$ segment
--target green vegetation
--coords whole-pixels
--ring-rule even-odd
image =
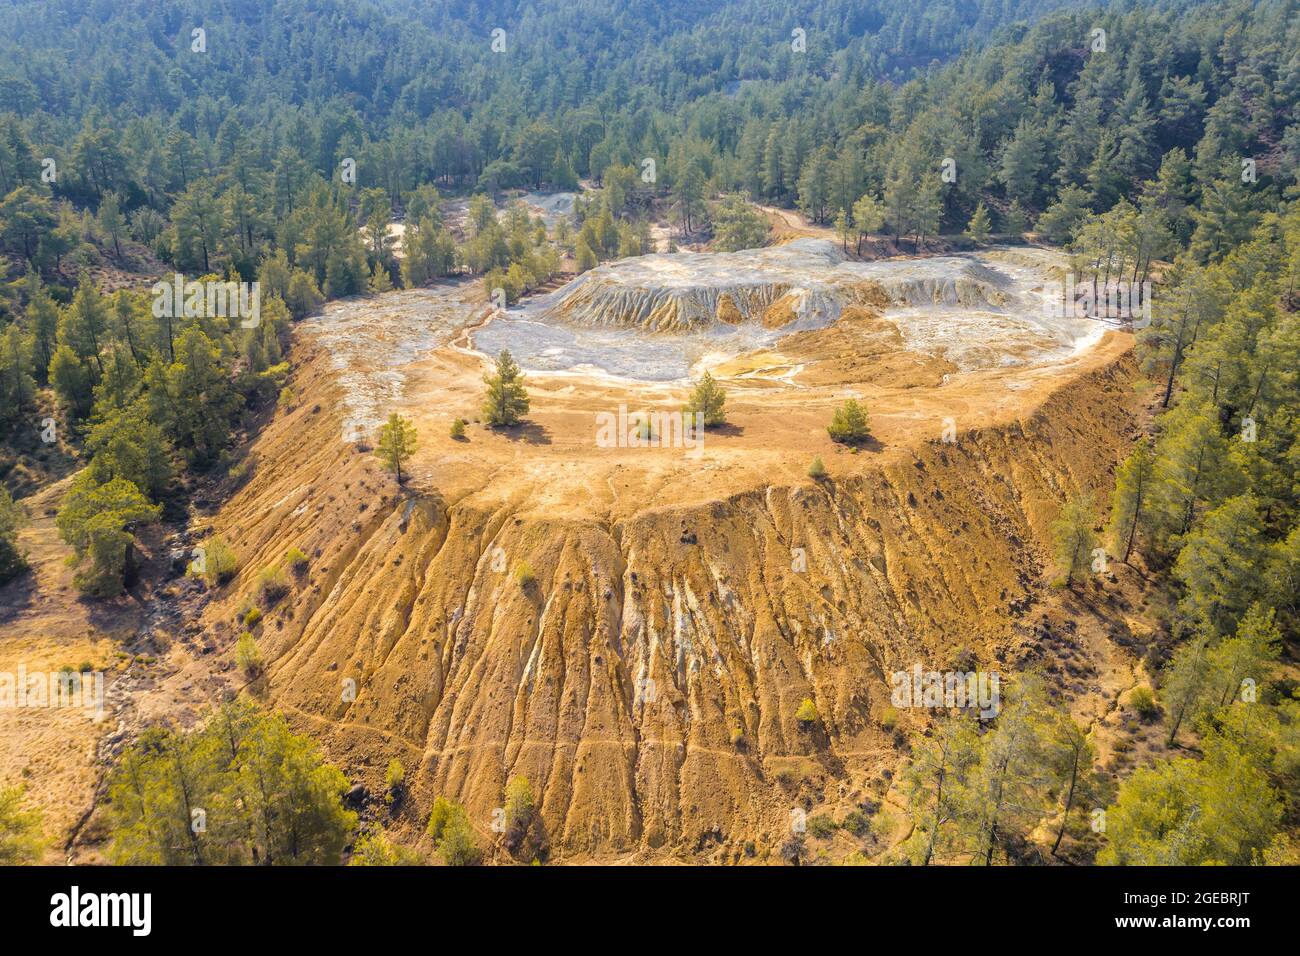
[[[201,547],[201,554],[196,571],[210,587],[220,586],[230,580],[238,570],[239,562],[235,552],[222,536],[213,536]]]
[[[256,586],[256,592],[260,600],[269,607],[284,598],[290,592],[290,585],[286,574],[281,564],[276,564],[263,569],[258,575]]]
[[[424,865],[424,859],[419,853],[392,841],[380,830],[376,829],[366,833],[357,841],[349,862],[349,866],[415,866]]]
[[[985,734],[978,733],[976,718],[964,715],[941,717],[932,735],[923,740],[903,774],[903,787],[916,829],[902,847],[903,855],[917,865],[961,861],[990,865],[995,862],[1031,862],[1033,850],[1027,836],[1044,821],[1056,819],[1056,850],[1069,826],[1086,828],[1080,811],[1104,796],[1104,779],[1097,771],[1085,731],[1076,725],[1063,705],[1052,701],[1040,676],[1023,673],[1009,691],[1004,687],[996,720]]]
[[[428,823],[427,830],[445,864],[451,866],[466,866],[477,865],[483,856],[478,837],[472,826],[464,809],[460,804],[439,796],[433,803]]]
[[[254,678],[262,673],[264,665],[262,654],[254,636],[249,632],[245,631],[238,640],[236,646],[236,664],[247,677]]]
[[[730,193],[711,207],[710,214],[714,229],[713,248],[718,251],[729,252],[761,247],[767,243],[769,228],[766,218],[747,201],[746,197]]]
[[[1087,571],[1092,566],[1092,554],[1097,542],[1093,529],[1097,519],[1087,498],[1067,501],[1050,527],[1057,565],[1064,573],[1064,586],[1073,587],[1076,579]]]
[[[696,384],[683,410],[690,415],[703,414],[704,428],[715,428],[725,424],[725,393],[713,378],[709,372],[705,371],[702,377]]]
[[[80,567],[73,580],[79,588],[99,597],[113,597],[123,592],[135,542],[132,530],[136,525],[156,521],[160,508],[151,504],[132,482],[117,477],[99,485],[88,470],[75,477],[55,521],[63,537],[73,548],[74,558]]]
[[[24,793],[20,787],[0,787],[0,865],[9,866],[38,863],[45,847],[42,829],[42,818],[38,811],[24,808]]]
[[[808,832],[818,839],[830,839],[835,833],[840,828],[829,815],[819,814],[809,818],[807,822]]]
[[[805,729],[810,728],[818,723],[820,719],[819,713],[815,703],[811,698],[805,698],[798,707],[795,714],[795,718]]]
[[[904,850],[915,862],[1031,860],[1030,834],[1055,831],[1053,849],[1112,862],[1250,863],[1294,858],[1297,701],[1277,662],[1300,633],[1300,419],[1296,399],[1300,361],[1300,133],[1294,63],[1300,26],[1287,2],[1232,0],[1076,10],[1054,0],[903,5],[874,0],[794,0],[778,18],[762,0],[635,9],[627,2],[543,0],[499,19],[506,30],[553,38],[600,37],[600,43],[519,43],[508,76],[486,79],[482,23],[428,18],[406,1],[356,9],[340,0],[279,0],[232,15],[184,0],[174,5],[61,4],[16,0],[0,26],[0,441],[16,446],[52,406],[65,444],[82,460],[56,518],[86,593],[119,596],[131,581],[139,533],[208,476],[248,477],[233,451],[272,403],[294,407],[285,357],[289,326],[329,299],[471,273],[508,302],[547,281],[569,254],[579,271],[650,248],[650,217],[668,211],[677,233],[727,250],[766,242],[767,225],[748,201],[801,210],[857,251],[879,230],[919,248],[938,235],[1033,232],[1065,247],[1084,282],[1159,281],[1150,326],[1139,329],[1139,359],[1161,411],[1119,470],[1104,533],[1107,547],[1144,574],[1172,660],[1157,674],[1160,705],[1135,691],[1129,703],[1186,751],[1137,770],[1112,798],[1097,779],[1086,738],[1024,678],[982,735],[962,716],[939,722],[904,771],[915,829]],[[338,862],[349,825],[337,802],[339,777],[270,717],[233,722],[228,710],[194,735],[157,731],[125,758],[111,785],[115,856],[134,862]],[[141,289],[116,289],[119,269],[262,284],[261,322],[158,307]],[[1097,522],[1082,502],[1068,502],[1051,533],[1067,586],[1083,574]],[[518,367],[505,352],[488,378],[483,417],[490,426],[515,426],[530,408]],[[576,228],[540,223],[519,203],[494,204],[504,190],[576,187]],[[463,810],[452,804],[434,839],[447,862],[477,862],[479,844]],[[12,504],[0,497],[0,582],[23,571]],[[212,537],[196,570],[213,588],[230,579],[239,562],[225,541]],[[870,439],[866,409],[852,400],[835,412],[830,438],[854,446]],[[222,42],[195,58],[177,23],[219,27]],[[380,451],[400,481],[415,438],[401,428]],[[1104,835],[1081,828],[1082,809],[1112,801]],[[465,225],[443,221],[442,195],[469,199]],[[198,793],[210,817],[201,840],[184,810]],[[1088,55],[1087,37],[1100,26],[1111,40],[1105,55]],[[817,40],[796,55],[788,43],[791,22]],[[405,223],[400,264],[389,229],[395,218]],[[356,855],[388,857],[379,833]]]
[[[121,759],[109,782],[108,803],[112,861],[122,864],[169,865],[221,864],[270,865],[338,864],[357,825],[357,817],[341,804],[348,782],[337,769],[323,762],[313,742],[290,731],[282,716],[264,713],[241,697],[213,714],[201,730],[182,732],[157,727],[146,730]]]
[[[867,412],[864,406],[855,399],[850,398],[835,410],[831,424],[826,428],[833,442],[854,446],[863,444],[870,436]]]
[[[1153,459],[1151,445],[1145,441],[1140,441],[1118,471],[1106,533],[1111,549],[1124,563],[1129,561],[1140,534],[1144,535],[1149,532],[1150,488],[1153,476]]]
[[[504,821],[505,825],[503,840],[507,851],[521,859],[537,861],[546,855],[547,843],[540,816],[529,780],[523,774],[510,777],[505,789]]]
[[[28,571],[28,564],[17,543],[17,531],[25,522],[25,514],[22,508],[14,502],[6,489],[0,486],[0,586]]]
[[[828,472],[820,456],[816,456],[813,460],[810,465],[807,473],[809,477],[820,482],[828,476]]]
[[[977,243],[983,243],[989,236],[991,229],[990,217],[983,202],[979,202],[976,207],[967,226],[966,231],[967,236]]]
[[[403,765],[400,760],[396,758],[392,758],[387,767],[385,777],[385,785],[390,794],[403,788],[405,784],[405,770]]]
[[[503,350],[497,358],[495,372],[484,376],[484,383],[488,388],[481,408],[486,422],[492,427],[507,427],[516,425],[529,410],[530,404],[523,382],[522,372],[507,350]]]
[[[413,455],[417,442],[416,432],[412,422],[393,412],[381,429],[377,450],[377,454],[388,469],[394,472],[397,482],[402,483],[402,465]]]
[[[458,417],[454,419],[450,428],[450,437],[454,440],[464,440],[466,436],[466,428],[467,422],[462,418]]]
[[[1159,716],[1161,710],[1150,687],[1140,686],[1130,692],[1128,696],[1128,703],[1138,714],[1144,720],[1152,720]]]
[[[292,574],[299,575],[305,572],[309,565],[309,558],[299,547],[291,547],[285,553],[283,557],[283,565],[289,569]]]
[[[507,304],[515,303],[521,295],[546,282],[559,268],[560,254],[555,245],[549,241],[544,223],[539,219],[531,219],[523,203],[511,203],[506,209],[504,223],[500,222],[488,196],[479,195],[472,198],[469,219],[475,231],[463,255],[472,270],[485,272],[484,283],[489,298],[495,296],[498,289],[502,290]]]

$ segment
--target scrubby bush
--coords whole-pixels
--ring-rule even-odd
[[[428,825],[428,831],[445,863],[450,866],[462,866],[475,865],[482,859],[477,837],[462,805],[439,796],[434,802]]]
[[[815,704],[811,698],[805,698],[801,703],[795,714],[797,721],[807,729],[818,722],[819,718],[819,713]]]
[[[283,570],[277,565],[273,565],[262,570],[259,574],[257,584],[257,591],[263,602],[269,605],[274,604],[288,594],[290,589],[289,584]]]
[[[221,536],[213,536],[202,548],[200,575],[209,586],[219,586],[230,580],[235,574],[238,568],[238,559],[234,551]]]
[[[809,832],[815,837],[822,839],[827,839],[831,837],[839,827],[830,816],[824,814],[820,814],[809,818],[807,824]]]
[[[466,421],[462,418],[458,417],[454,419],[450,428],[450,437],[455,440],[461,440],[465,439],[466,433]]]
[[[349,865],[354,866],[416,866],[423,865],[424,859],[419,853],[392,841],[381,831],[376,830],[362,836],[356,843]]]
[[[0,865],[7,866],[36,863],[40,858],[44,845],[40,813],[36,810],[24,809],[23,790],[17,787],[0,788]]]
[[[810,465],[807,473],[810,478],[820,481],[827,477],[827,470],[821,458],[822,457],[815,457]]]
[[[536,804],[529,780],[522,774],[511,778],[506,787],[504,812],[505,824],[504,843],[508,851],[525,859],[536,860],[545,854],[546,840],[536,808]]]
[[[230,468],[227,473],[229,478],[236,488],[243,485],[252,477],[255,470],[255,463],[252,456],[248,456]]]
[[[1129,704],[1143,720],[1152,720],[1160,714],[1160,708],[1150,687],[1140,686],[1131,691],[1128,697]]]
[[[283,557],[283,563],[293,574],[300,574],[304,572],[308,566],[309,562],[308,556],[300,549],[296,547],[292,547],[286,551]]]
[[[405,779],[405,772],[404,767],[399,759],[393,758],[387,766],[385,779],[386,787],[390,794],[401,789],[404,785]]]
[[[527,589],[536,579],[530,564],[526,561],[521,561],[516,565],[515,572],[515,579],[520,588]]]
[[[236,663],[249,678],[254,677],[261,673],[263,666],[262,654],[254,636],[246,630],[239,638],[236,648]]]
[[[841,825],[843,829],[859,838],[864,838],[869,835],[871,827],[870,817],[860,809],[854,809],[846,815]]]

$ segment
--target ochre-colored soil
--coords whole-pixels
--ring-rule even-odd
[[[498,841],[489,824],[511,775],[529,776],[556,861],[702,860],[772,862],[789,834],[791,808],[836,815],[863,803],[880,807],[865,852],[879,857],[907,834],[893,778],[927,714],[904,711],[897,732],[882,726],[894,670],[948,669],[965,650],[984,668],[1013,672],[1031,658],[1052,665],[1079,718],[1102,725],[1126,720],[1116,698],[1143,677],[1136,653],[1113,642],[1097,595],[1072,596],[1051,588],[1046,529],[1067,496],[1107,493],[1141,417],[1129,334],[1108,332],[1088,351],[1052,364],[960,371],[948,361],[904,350],[897,330],[866,305],[827,328],[785,337],[768,351],[732,359],[714,370],[727,393],[727,427],[708,432],[702,448],[599,448],[597,413],[677,410],[686,389],[576,374],[530,375],[531,410],[524,426],[497,432],[478,423],[485,360],[460,336],[402,366],[395,409],[415,422],[420,444],[400,488],[366,445],[342,440],[357,377],[342,374],[308,325],[295,331],[294,408],[279,411],[250,448],[254,474],[209,520],[241,557],[238,577],[212,594],[177,582],[147,596],[169,611],[144,620],[129,598],[116,605],[111,634],[74,595],[50,517],[23,532],[38,564],[38,592],[57,599],[0,616],[0,652],[12,656],[15,636],[41,639],[21,652],[61,667],[147,638],[160,660],[119,662],[132,696],[108,728],[48,714],[0,715],[1,780],[21,775],[63,839],[90,801],[99,775],[88,754],[101,735],[159,719],[188,724],[227,694],[246,687],[319,739],[349,776],[378,794],[389,758],[403,760],[413,794],[393,825],[399,838],[429,851],[422,825],[437,794],[463,801],[486,846]],[[825,426],[847,396],[866,401],[873,439],[856,453],[830,441]],[[251,685],[232,665],[241,612],[254,603],[265,612],[254,631],[269,667]],[[257,574],[295,546],[310,557],[287,597],[269,605],[257,592]],[[856,847],[843,832],[814,848],[834,860]],[[821,719],[809,729],[794,718],[803,699],[813,699]],[[471,419],[464,441],[448,435],[456,416]],[[814,456],[826,463],[827,480],[807,477]],[[77,858],[98,859],[92,832]]]
[[[256,632],[270,671],[252,688],[320,739],[350,775],[378,791],[391,756],[405,763],[414,794],[396,827],[414,844],[434,795],[462,800],[486,841],[508,777],[523,773],[532,781],[556,859],[751,859],[772,859],[788,832],[791,807],[846,807],[871,795],[887,797],[905,736],[922,728],[925,716],[905,712],[900,736],[881,727],[890,673],[915,664],[945,670],[961,647],[974,651],[982,667],[1012,669],[1032,639],[1034,606],[1049,598],[1044,538],[1062,499],[1084,491],[1106,492],[1136,425],[1130,336],[1110,331],[1088,352],[1052,366],[958,373],[944,361],[898,351],[897,334],[863,308],[834,327],[781,343],[781,350],[733,361],[719,371],[727,393],[728,426],[707,435],[703,448],[598,448],[596,412],[677,409],[685,390],[569,374],[529,378],[532,409],[524,426],[496,432],[476,423],[485,359],[453,344],[406,365],[399,411],[416,422],[420,444],[401,489],[364,447],[341,441],[341,387],[329,356],[304,334],[295,345],[297,408],[272,422],[253,447],[255,474],[213,519],[245,564],[207,609],[204,630],[228,661],[240,628],[235,616],[256,596],[256,573],[296,546],[312,559],[290,596],[268,608]],[[870,407],[873,441],[856,453],[832,443],[824,430],[835,406],[852,394]],[[815,700],[821,722],[809,730],[794,718],[804,698]],[[895,841],[885,802],[878,851]],[[465,440],[448,436],[456,416],[472,419]],[[805,473],[818,455],[830,474],[819,483]],[[211,664],[196,659],[174,679],[186,681]],[[1133,672],[1117,668],[1116,684],[1130,685]]]

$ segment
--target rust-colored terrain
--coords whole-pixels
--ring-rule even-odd
[[[412,792],[394,827],[405,843],[428,847],[422,825],[435,795],[461,800],[490,845],[492,813],[510,776],[526,774],[536,793],[554,860],[775,860],[795,806],[811,813],[877,806],[870,854],[883,855],[907,833],[892,779],[925,717],[889,714],[889,674],[915,665],[945,670],[960,658],[1011,672],[1041,651],[1042,622],[1060,613],[1046,554],[1047,528],[1065,497],[1105,492],[1138,425],[1131,335],[1112,330],[1065,358],[969,368],[908,347],[878,307],[854,305],[829,327],[791,333],[763,350],[719,359],[712,367],[727,392],[728,426],[708,433],[701,448],[601,448],[595,440],[597,412],[678,409],[689,386],[578,372],[528,375],[532,407],[524,426],[496,431],[477,423],[487,361],[464,330],[484,323],[483,293],[476,283],[333,304],[295,329],[294,407],[278,411],[250,448],[253,475],[179,547],[219,532],[242,561],[237,578],[213,592],[181,579],[147,598],[184,616],[157,615],[141,625],[128,668],[135,676],[129,706],[73,742],[88,750],[99,735],[154,719],[187,721],[246,684],[232,654],[249,606],[264,611],[254,631],[268,668],[249,688],[319,740],[350,777],[378,793],[390,758],[404,762]],[[1080,713],[1102,720],[1134,678],[1136,660],[1105,641],[1083,644],[1078,662],[1091,679],[1060,682]],[[370,452],[375,423],[392,410],[414,419],[420,444],[401,487]],[[856,453],[831,442],[824,427],[847,395],[861,397],[870,409],[873,440]],[[256,579],[293,547],[310,558],[284,598],[268,603]],[[95,820],[74,834],[78,859],[97,859]],[[83,751],[76,766],[89,803],[97,767]],[[820,720],[808,727],[794,716],[805,698],[814,701]],[[455,416],[471,420],[465,440],[448,435]],[[825,461],[827,478],[807,477],[814,456]]]
[[[773,850],[787,833],[790,808],[836,805],[881,792],[900,757],[899,736],[882,726],[890,673],[915,664],[944,669],[965,648],[988,668],[1015,667],[1046,584],[1043,540],[1064,497],[1105,489],[1135,427],[1130,337],[1114,332],[1068,362],[958,374],[934,367],[934,359],[882,349],[864,356],[855,389],[871,407],[875,442],[857,454],[832,444],[823,428],[845,390],[844,344],[859,333],[848,327],[823,333],[821,360],[789,379],[745,377],[756,362],[727,379],[729,427],[707,436],[702,450],[596,447],[594,412],[619,408],[674,408],[685,396],[684,388],[571,375],[531,377],[532,410],[524,427],[498,432],[473,424],[462,442],[447,434],[453,417],[475,418],[485,360],[453,345],[437,348],[402,368],[401,397],[387,405],[414,419],[421,444],[402,489],[363,447],[343,441],[350,396],[309,326],[299,331],[298,407],[271,424],[253,448],[255,474],[212,521],[242,557],[243,570],[206,611],[205,628],[228,655],[259,572],[295,546],[310,555],[310,567],[288,598],[265,610],[257,637],[270,666],[260,693],[326,743],[349,772],[378,789],[388,759],[402,759],[413,785],[410,840],[436,794],[461,800],[485,832],[508,777],[523,773],[533,782],[556,857],[701,853],[727,859]],[[808,730],[794,716],[805,697],[813,700],[822,719]],[[823,457],[830,476],[821,482],[805,476],[813,456]]]

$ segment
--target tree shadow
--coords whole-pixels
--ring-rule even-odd
[[[866,451],[877,453],[883,450],[886,446],[873,435],[869,435],[864,438],[851,444],[844,446],[852,452]]]
[[[12,623],[34,605],[37,589],[35,572],[28,570],[4,585],[0,587],[0,625]]]
[[[548,445],[552,443],[548,429],[535,421],[524,421],[515,426],[499,427],[491,429],[512,441],[520,441],[535,445]]]
[[[743,426],[738,425],[728,422],[719,425],[705,428],[705,436],[712,435],[717,435],[723,437],[739,437],[743,435],[745,430]]]

